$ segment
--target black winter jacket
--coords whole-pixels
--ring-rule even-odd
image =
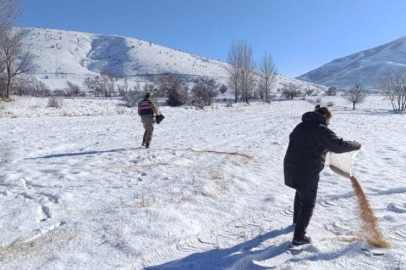
[[[317,189],[319,178],[319,173],[323,170],[327,152],[341,153],[348,152],[360,149],[361,145],[355,141],[351,142],[338,138],[334,132],[328,128],[325,116],[315,111],[305,113],[302,117],[302,121],[293,131],[290,135],[290,140],[284,161],[284,167],[285,185],[300,190],[308,190]]]

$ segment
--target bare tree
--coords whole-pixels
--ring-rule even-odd
[[[116,92],[116,79],[113,75],[109,74],[102,74],[101,79],[99,82],[100,88],[105,98],[109,98],[110,97],[115,96]]]
[[[83,85],[90,89],[94,91],[94,95],[97,97],[99,97],[102,92],[101,80],[99,76],[95,76],[97,77],[91,78],[89,77],[84,80]]]
[[[162,80],[164,80],[165,75],[154,75],[150,77],[149,82],[147,85],[153,85],[151,86],[147,86],[153,88],[154,96],[157,97],[162,97],[160,98],[166,97],[166,92],[165,87],[161,87],[166,83],[163,83]],[[147,87],[146,85],[145,87]],[[149,92],[151,92],[150,90]]]
[[[199,81],[192,89],[193,98],[192,100],[192,104],[193,104],[200,107],[209,106],[211,105],[213,98],[217,96],[218,95],[218,91],[216,91],[216,84],[210,81]]]
[[[132,107],[138,103],[144,96],[145,93],[141,90],[141,86],[139,82],[137,82],[123,97],[126,102],[128,107]]]
[[[276,68],[272,58],[271,55],[270,55],[266,53],[263,58],[260,64],[259,70],[260,72],[260,81],[259,85],[260,89],[260,93],[261,99],[265,100],[265,102],[270,102],[270,92],[275,83],[276,79]]]
[[[131,88],[130,91],[140,92],[141,93],[143,92],[141,88],[142,88],[140,82],[137,81]]]
[[[17,0],[0,0],[0,35],[10,30],[10,28],[13,24],[18,16],[22,14],[22,8],[17,4]]]
[[[234,41],[230,44],[227,59],[228,64],[227,68],[228,76],[229,74],[228,84],[231,89],[234,90],[235,96],[235,103],[237,103],[241,91],[240,89],[241,67],[241,48],[239,44]]]
[[[158,94],[158,92],[156,88],[156,85],[150,82],[144,85],[143,89],[145,93],[150,93],[154,95],[152,96],[160,96],[155,94]]]
[[[66,91],[66,92],[68,96],[73,96],[78,97],[79,95],[81,90],[79,86],[75,84],[70,81],[66,81],[67,86]]]
[[[16,79],[10,90],[11,93],[17,95],[22,96],[31,94],[29,84],[30,86],[30,81],[25,78],[20,78]],[[2,86],[0,86],[0,89],[4,89],[5,88],[4,85]],[[0,80],[0,81],[4,81],[2,80]]]
[[[47,85],[43,82],[39,80],[35,77],[33,77],[29,79],[23,77],[19,77],[14,81],[10,90],[11,93],[19,96],[30,95],[38,97],[47,97],[51,96],[51,91]]]
[[[3,40],[8,39],[11,32],[11,27],[15,21],[18,16],[22,13],[22,8],[18,5],[16,0],[0,0],[0,42],[3,43]],[[6,57],[10,58],[10,55],[4,55],[3,50],[3,46],[0,51],[0,97],[9,98],[9,94],[11,86],[11,81],[8,80],[9,74],[6,74],[6,68],[10,65],[4,61]]]
[[[256,64],[253,58],[253,52],[252,47],[246,44],[245,42],[241,41],[240,43],[241,51],[241,68],[242,72],[241,77],[241,87],[242,97],[245,102],[249,104],[249,99],[252,98],[254,88],[256,83],[255,72]]]
[[[47,97],[51,95],[51,91],[46,84],[39,80],[35,77],[32,77],[29,82],[29,86],[30,90],[29,94],[36,96],[38,96]]]
[[[10,89],[14,78],[19,75],[28,72],[31,68],[33,56],[28,52],[24,52],[22,45],[23,35],[21,31],[12,29],[1,33],[0,38],[0,56],[1,80],[3,80],[2,87],[3,85],[2,94],[3,98],[8,99],[10,95]]]
[[[367,92],[365,88],[360,84],[357,84],[353,86],[344,97],[344,99],[353,104],[353,110],[355,110],[355,108],[356,104],[363,103],[365,100],[367,96]]]
[[[394,71],[390,71],[383,74],[379,80],[379,87],[390,100],[394,111],[398,111],[398,112],[406,110],[406,75]]]
[[[128,93],[130,89],[129,85],[128,80],[126,77],[124,80],[124,84],[118,84],[117,87],[118,91],[120,96],[124,96]]]
[[[289,99],[293,100],[294,98],[299,96],[301,95],[301,91],[300,91],[298,86],[291,83],[284,85],[282,91],[283,96],[284,96],[288,99]]]
[[[235,94],[235,102],[237,103],[239,97],[241,97],[244,102],[249,103],[249,99],[252,97],[256,82],[255,72],[256,64],[253,58],[253,52],[252,47],[248,45],[245,41],[239,40],[241,41],[235,42],[233,41],[230,46],[227,59],[228,64],[227,71],[229,75],[229,79],[228,83],[230,88],[234,90]]]
[[[95,80],[90,77],[86,77],[88,78],[85,78],[83,82],[83,86],[87,87],[89,89],[93,90],[94,81]]]

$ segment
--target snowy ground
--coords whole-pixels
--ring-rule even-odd
[[[203,111],[180,108],[162,108],[166,118],[162,124],[156,127],[152,150],[139,149],[143,129],[138,117],[133,114],[110,114],[75,117],[62,117],[0,118],[0,260],[0,269],[167,269],[266,269],[252,264],[252,259],[270,258],[282,252],[285,245],[292,237],[292,201],[294,192],[283,184],[283,158],[287,147],[289,134],[304,113],[315,106],[310,101],[298,100],[294,101],[277,101],[269,105],[254,103],[249,106],[220,107]],[[364,146],[357,157],[355,169],[378,219],[384,235],[393,246],[384,256],[375,257],[361,251],[362,240],[349,243],[341,240],[355,236],[359,227],[355,201],[349,181],[336,175],[327,168],[322,173],[317,204],[308,232],[316,242],[314,247],[279,266],[279,269],[395,269],[406,269],[406,264],[401,257],[406,251],[406,184],[404,178],[406,151],[406,115],[397,115],[389,112],[389,102],[375,96],[354,112],[339,98],[334,98],[334,116],[331,126],[341,137],[360,141]]]
[[[67,116],[67,117],[78,116],[106,116],[127,114],[128,115],[137,115],[137,108],[128,108],[124,100],[120,97],[105,99],[107,98],[68,98],[56,97],[62,101],[62,105],[61,108],[57,108],[49,107],[48,98],[41,98],[22,96],[23,97],[16,96],[12,96],[13,102],[4,102],[0,103],[0,118],[21,118],[44,117]]]

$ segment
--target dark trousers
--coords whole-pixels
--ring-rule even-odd
[[[143,115],[142,117],[141,115],[143,125],[145,130],[143,138],[143,145],[144,143],[148,145],[151,143],[153,134],[154,126],[154,116],[152,115]]]
[[[313,210],[315,206],[317,194],[317,189],[312,190],[296,190],[296,193],[294,201],[294,209],[293,222],[297,225],[295,226],[294,239],[300,239],[304,237],[311,218],[313,213]]]

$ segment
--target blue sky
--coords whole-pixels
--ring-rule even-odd
[[[115,34],[142,39],[172,48],[216,59],[225,60],[230,42],[234,39],[243,39],[253,47],[256,59],[259,60],[265,52],[271,53],[280,73],[293,77],[309,71],[336,58],[340,57],[389,42],[406,34],[406,1],[402,0],[158,0],[19,0],[25,7],[24,13],[19,19],[16,25],[23,26],[51,28],[105,34]]]

